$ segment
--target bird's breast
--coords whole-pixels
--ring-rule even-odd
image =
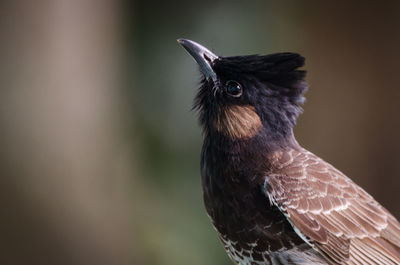
[[[262,191],[261,176],[247,176],[247,174],[257,174],[248,170],[242,170],[233,166],[224,159],[210,159],[207,157],[203,157],[202,170],[202,176],[204,200],[207,211],[226,248],[232,247],[238,250],[241,256],[251,255],[260,259],[262,255],[257,255],[266,251],[275,251],[287,248],[291,248],[294,240],[303,243],[293,231],[283,214],[274,206],[270,205],[269,201]]]

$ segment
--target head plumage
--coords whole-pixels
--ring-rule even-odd
[[[305,58],[296,53],[284,52],[286,53],[278,53],[267,55],[253,55],[243,56],[221,57],[216,60],[213,67],[218,76],[229,78],[233,76],[252,77],[260,82],[267,83],[269,88],[278,92],[283,96],[286,96],[292,99],[294,104],[302,104],[304,101],[303,93],[307,90],[307,84],[304,80],[307,71],[302,70],[298,70],[305,65]]]

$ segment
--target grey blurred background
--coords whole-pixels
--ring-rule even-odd
[[[298,142],[337,167],[362,186],[396,216],[400,218],[399,189],[400,183],[400,120],[398,107],[400,98],[400,76],[398,72],[400,59],[400,1],[181,1],[49,0],[38,1],[10,0],[0,2],[0,264],[106,264],[195,265],[230,264],[203,209],[199,168],[199,156],[202,140],[195,113],[190,110],[200,76],[194,62],[176,42],[179,37],[189,38],[204,44],[218,54],[226,56],[232,55],[288,51],[299,52],[307,58],[308,81],[310,85],[304,114],[300,117],[296,131]]]

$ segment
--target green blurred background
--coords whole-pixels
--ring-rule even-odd
[[[231,264],[223,250],[203,208],[199,164],[202,135],[191,106],[200,78],[196,64],[175,41],[181,37],[198,41],[222,56],[286,51],[299,52],[307,58],[308,81],[310,85],[304,114],[300,118],[295,133],[303,146],[332,163],[371,193],[396,216],[400,218],[399,189],[400,153],[400,120],[399,116],[400,76],[398,72],[400,59],[400,1],[182,1],[48,0],[38,1],[10,0],[0,2],[0,130],[0,264],[107,264],[172,265]]]

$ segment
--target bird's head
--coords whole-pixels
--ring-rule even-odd
[[[304,82],[305,72],[297,68],[304,66],[304,58],[297,53],[280,53],[263,56],[256,55],[225,57],[218,56],[196,42],[184,39],[177,40],[193,57],[199,65],[204,77],[195,100],[195,108],[199,110],[200,122],[207,134],[214,134],[234,140],[248,139],[258,135],[268,134],[269,136],[277,139],[291,136],[293,127],[299,114],[303,111],[300,106],[304,101],[303,95],[308,85]]]

